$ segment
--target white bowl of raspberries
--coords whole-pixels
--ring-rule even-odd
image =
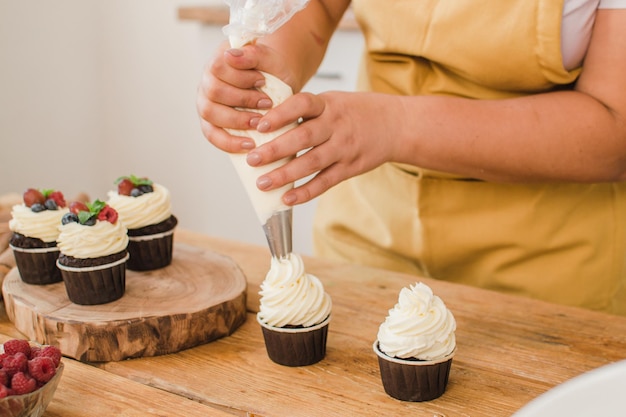
[[[12,339],[4,342],[0,356],[0,416],[13,417],[41,417],[51,400],[61,377],[64,365],[61,361],[62,356],[59,348],[51,345],[37,345],[21,339]]]

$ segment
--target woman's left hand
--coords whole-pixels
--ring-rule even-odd
[[[286,164],[256,179],[258,188],[265,191],[281,187],[286,184],[300,180],[315,174],[311,179],[283,195],[283,202],[289,205],[302,204],[320,195],[330,188],[349,178],[368,171],[394,158],[395,147],[392,127],[398,125],[394,119],[400,117],[399,98],[395,96],[367,93],[335,92],[318,94],[302,93],[296,94],[267,113],[259,122],[256,129],[261,132],[272,131],[297,120],[302,120],[298,126],[270,142],[251,151],[248,155],[248,165],[261,166],[289,156],[299,155]]]

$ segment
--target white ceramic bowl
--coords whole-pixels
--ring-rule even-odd
[[[543,417],[547,416],[556,417],[576,417],[581,416],[622,417],[626,415],[626,359],[593,370],[573,378],[555,387],[533,400],[511,417]]]

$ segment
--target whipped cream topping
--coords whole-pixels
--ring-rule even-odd
[[[398,303],[389,311],[389,315],[379,327],[378,338],[380,350],[389,356],[406,359],[411,358],[422,360],[434,360],[443,358],[453,352],[456,346],[455,334],[456,323],[453,315],[438,296],[434,295],[430,287],[422,283],[417,283],[409,288],[403,288],[400,293]]]
[[[60,208],[57,210],[44,210],[40,212],[33,212],[30,208],[23,204],[19,205],[14,205],[11,212],[12,218],[9,222],[9,228],[12,231],[31,238],[37,238],[47,243],[56,241],[59,234],[58,228],[61,223],[62,217],[69,211],[68,208]]]
[[[122,222],[127,229],[135,229],[159,223],[168,219],[172,215],[171,206],[171,199],[169,190],[160,184],[153,183],[153,192],[143,194],[137,197],[121,195],[116,191],[109,191],[107,204],[117,211]]]
[[[62,254],[82,259],[102,257],[118,253],[126,249],[129,241],[126,228],[120,220],[113,224],[107,221],[97,221],[95,225],[91,226],[82,225],[77,222],[71,222],[59,227],[60,233],[57,242],[57,244]]]
[[[259,319],[270,326],[283,327],[287,325],[309,327],[319,323],[326,319],[331,313],[332,304],[330,296],[324,290],[323,284],[318,278],[305,272],[303,260],[299,255],[293,253],[286,259],[271,258],[271,267],[261,285]]]
[[[260,191],[256,185],[256,181],[260,176],[273,170],[287,163],[291,158],[285,158],[263,166],[255,167],[248,165],[246,158],[248,153],[232,153],[230,157],[257,215],[261,224],[265,224],[274,212],[285,210],[291,208],[282,202],[282,197],[288,190],[292,189],[294,184],[290,183],[280,188],[268,191]],[[275,106],[283,102],[293,94],[290,86],[271,74],[263,73],[267,83],[260,89],[272,99]],[[274,131],[263,134],[254,129],[248,130],[242,130],[226,129],[230,134],[253,139],[257,147],[270,141],[297,126],[297,122]],[[266,110],[248,110],[264,114]]]

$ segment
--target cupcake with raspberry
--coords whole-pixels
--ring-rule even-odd
[[[60,254],[57,264],[61,271],[69,300],[77,304],[86,305],[104,304],[121,298],[125,291],[126,263],[128,259],[128,240],[127,229],[119,219],[116,211],[104,202],[97,200],[92,203],[75,202],[70,205],[69,212],[63,217],[57,242],[60,250]]]
[[[173,233],[178,220],[172,213],[170,192],[167,188],[148,179],[130,175],[116,179],[117,190],[108,192],[108,204],[118,212],[122,223],[128,228],[130,258],[127,265],[130,270],[145,271],[162,268],[170,264],[172,260],[173,244]]]
[[[397,303],[390,311],[384,322],[380,325],[376,341],[373,347],[378,359],[383,386],[387,394],[397,399],[405,401],[429,401],[442,395],[446,389],[453,357],[456,350],[456,340],[455,335],[456,323],[453,315],[440,298],[425,284],[420,282],[401,290]]]
[[[62,192],[49,189],[43,190],[29,188],[23,194],[23,204],[13,205],[11,213],[12,218],[9,222],[9,228],[13,232],[10,243],[21,279],[27,284],[43,285],[62,281],[61,274],[56,265],[56,261],[59,255],[59,250],[57,246],[58,228],[62,218],[68,211],[64,197]]]
[[[306,272],[302,258],[297,254],[291,253],[288,258],[271,258],[271,267],[261,285],[260,308],[256,319],[261,326],[268,356],[275,363],[291,367],[311,365],[325,358],[328,330],[332,307],[331,297],[326,293],[322,282],[315,276]]]

